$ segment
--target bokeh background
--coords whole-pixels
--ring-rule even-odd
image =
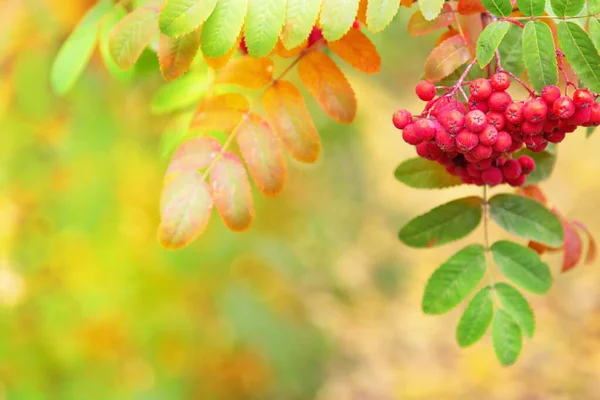
[[[106,72],[97,54],[74,90],[65,98],[56,98],[49,89],[49,68],[59,46],[93,0],[0,0],[0,337],[0,399],[21,400],[56,399],[350,400],[485,399],[555,400],[600,398],[600,272],[595,264],[559,276],[561,254],[546,257],[557,278],[548,296],[528,296],[538,316],[535,339],[526,341],[520,360],[512,368],[503,368],[496,362],[489,337],[466,351],[458,348],[453,335],[462,307],[441,317],[425,316],[419,309],[424,284],[435,267],[466,243],[483,240],[479,230],[463,241],[433,250],[411,250],[398,241],[395,234],[406,220],[452,198],[480,192],[477,188],[457,188],[441,191],[418,191],[403,186],[392,178],[395,165],[414,154],[389,123],[392,111],[400,106],[420,109],[411,92],[435,36],[410,39],[404,31],[410,12],[403,8],[391,27],[373,38],[382,53],[383,69],[378,76],[363,76],[346,69],[358,95],[359,114],[353,126],[333,124],[310,102],[310,106],[324,141],[324,155],[312,167],[291,162],[290,181],[280,198],[270,199],[257,195],[256,221],[247,233],[231,234],[215,215],[206,233],[189,248],[174,253],[163,250],[157,245],[158,203],[165,165],[181,133],[172,121],[151,114],[149,100],[162,84],[154,56],[145,54],[129,80],[116,80]],[[599,136],[577,132],[561,145],[555,175],[541,186],[566,217],[584,221],[596,235],[600,232]],[[502,231],[492,230],[492,239],[502,238]]]

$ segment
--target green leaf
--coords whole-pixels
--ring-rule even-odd
[[[576,16],[582,10],[586,0],[550,0],[551,7],[554,12],[558,17],[569,16]]]
[[[159,115],[168,113],[189,107],[197,103],[206,92],[208,81],[206,74],[188,74],[178,79],[163,85],[156,93],[152,99],[151,106],[152,112]]]
[[[400,3],[396,0],[369,0],[367,7],[366,18],[366,24],[370,31],[375,33],[383,30],[394,18],[398,11]]]
[[[499,194],[494,196],[489,200],[490,212],[492,219],[499,225],[507,231],[518,236],[546,244],[551,247],[560,247],[563,240],[563,230],[559,218],[540,203],[532,199],[517,195],[511,194]]]
[[[161,32],[172,37],[177,37],[188,33],[194,30],[204,23],[213,11],[217,3],[217,0],[167,0],[159,16],[159,27]]]
[[[284,23],[286,10],[286,0],[248,0],[248,9],[245,24],[245,41],[249,54],[254,57],[260,57],[267,56],[275,46]]]
[[[145,48],[158,33],[158,14],[157,10],[151,7],[143,7],[134,10],[119,22],[111,31],[109,35],[109,51],[114,61],[121,69],[126,70],[130,69],[138,59]]]
[[[533,152],[527,149],[524,149],[515,154],[515,159],[522,155],[526,155],[532,157],[535,162],[535,169],[526,177],[526,184],[534,184],[548,179],[552,174],[556,161],[556,153],[554,150],[550,151],[551,147],[549,145],[548,148],[541,152]]]
[[[281,35],[281,39],[283,44],[286,49],[292,49],[302,44],[308,37],[317,20],[320,10],[321,0],[287,0],[286,20]]]
[[[510,285],[505,283],[499,283],[494,285],[494,288],[501,302],[503,307],[519,325],[524,335],[530,338],[533,336],[535,329],[535,318],[533,310],[525,298],[517,289]]]
[[[507,33],[510,27],[511,23],[505,21],[503,22],[494,22],[486,27],[479,37],[476,48],[476,54],[480,67],[483,68],[489,64],[504,37]]]
[[[508,366],[515,363],[522,349],[522,338],[521,331],[518,324],[514,321],[508,313],[501,309],[497,309],[492,326],[492,340],[495,353],[498,359],[503,366]]]
[[[127,11],[121,7],[114,7],[101,21],[98,30],[99,49],[104,64],[109,73],[116,79],[126,82],[131,80],[136,70],[132,69],[126,71],[122,70],[115,62],[110,54],[109,43],[109,38],[110,32],[114,26],[120,22],[127,14]]]
[[[521,75],[524,69],[523,51],[522,40],[522,29],[512,23],[509,29],[502,41],[499,47],[499,51],[502,65],[502,67],[518,76]]]
[[[442,9],[443,3],[444,5],[444,0],[419,0],[419,6],[422,13],[426,20],[430,21],[436,18],[440,13]]]
[[[353,25],[358,11],[359,0],[323,0],[321,9],[320,20],[320,24],[322,28],[322,32],[325,39],[329,41],[336,41],[345,35]]]
[[[428,314],[442,314],[450,310],[455,307],[467,297],[477,286],[485,275],[486,267],[485,255],[483,246],[479,245],[470,245],[459,251],[442,264],[432,275],[429,279],[425,288],[422,304],[423,311]]]
[[[247,10],[247,0],[218,0],[214,10],[203,26],[201,44],[203,53],[208,57],[216,58],[225,55],[235,44],[243,25]]]
[[[558,76],[554,42],[550,28],[546,24],[539,22],[529,21],[523,30],[523,53],[525,65],[527,69],[529,80],[536,91],[540,93],[544,86],[557,84]]]
[[[493,14],[498,17],[505,17],[511,14],[512,10],[511,0],[483,0],[481,1],[485,8]]]
[[[539,255],[533,250],[515,243],[508,241],[497,241],[491,247],[494,260],[499,269],[503,272],[506,277],[523,289],[535,294],[544,294],[550,289],[552,282],[552,277],[548,265],[541,261]]]
[[[396,179],[409,186],[415,188],[429,189],[436,188],[444,188],[462,184],[461,179],[448,173],[444,166],[420,157],[416,157],[404,161],[397,167],[394,173]]]
[[[600,13],[600,0],[588,0],[587,5],[587,9],[589,14],[596,14]]]
[[[90,9],[85,15],[62,45],[58,52],[51,68],[50,82],[54,92],[59,95],[64,95],[72,88],[83,72],[90,60],[96,46],[97,40],[97,32],[98,26],[103,16],[110,12],[113,6],[112,1],[108,0],[100,0],[97,4]]]
[[[545,0],[517,0],[517,5],[520,11],[526,16],[540,16],[544,14],[545,8]]]
[[[585,31],[576,23],[563,21],[559,23],[558,30],[558,39],[562,50],[567,60],[584,85],[595,92],[600,92],[600,56],[592,41]]]
[[[452,201],[436,208],[423,215],[416,217],[403,227],[399,233],[400,240],[409,246],[420,248],[438,246],[464,237],[474,230],[480,222],[482,213],[481,204],[482,200],[480,197],[472,196]]]
[[[590,38],[592,41],[597,50],[600,52],[600,21],[596,18],[589,18],[588,23],[588,29]]]
[[[456,334],[456,338],[459,345],[464,348],[472,345],[481,339],[488,329],[492,321],[494,313],[494,308],[491,296],[491,287],[485,287],[476,294],[469,303],[462,316],[457,327]]]
[[[586,138],[592,135],[596,129],[598,127],[596,126],[591,126],[586,128]]]

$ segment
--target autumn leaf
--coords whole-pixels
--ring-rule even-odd
[[[482,5],[481,0],[459,0],[458,2],[457,9],[458,13],[463,15],[478,14],[487,12],[486,8]]]
[[[452,37],[460,34],[458,31],[452,28],[446,31],[436,40],[435,47],[437,47],[444,41]]]
[[[356,114],[356,98],[353,90],[343,73],[332,59],[327,55],[318,51],[311,51],[299,61],[298,70],[300,78],[311,94],[316,100],[320,107],[326,112],[329,117],[338,122],[347,124],[352,122]]]
[[[544,205],[548,205],[547,199],[544,193],[543,193],[538,185],[527,185],[517,189],[517,194],[534,199]]]
[[[442,79],[452,73],[459,67],[467,62],[471,57],[469,50],[465,41],[461,36],[453,36],[443,42],[431,52],[426,61],[425,66],[425,78],[432,81],[437,81]]]
[[[244,114],[248,111],[250,107],[247,98],[238,93],[226,93],[206,98],[202,100],[195,112],[190,125],[191,129],[211,129],[229,132],[235,128]]]
[[[238,40],[238,44],[232,47],[226,54],[219,57],[210,57],[203,53],[204,59],[208,66],[214,70],[221,70],[228,65],[229,62],[233,57],[239,50],[239,38]]]
[[[195,171],[208,167],[221,150],[221,145],[217,140],[211,137],[197,137],[186,140],[179,146],[173,155],[170,161],[164,178],[167,179],[175,174],[184,172]]]
[[[454,16],[452,8],[447,4],[445,4],[442,9],[441,13],[433,20],[426,20],[421,11],[422,10],[416,10],[411,16],[408,22],[408,33],[412,36],[418,36],[428,34],[453,24],[454,20]]]
[[[352,29],[338,41],[329,43],[329,49],[343,60],[356,69],[364,73],[371,74],[379,72],[381,65],[381,59],[376,48],[369,38],[364,33],[357,29]]]
[[[587,265],[592,264],[596,261],[597,257],[597,245],[595,240],[593,236],[587,227],[582,222],[578,221],[573,221],[573,225],[579,228],[585,232],[588,238],[588,247],[584,263]]]
[[[306,40],[298,46],[291,49],[287,49],[283,43],[281,38],[277,43],[273,51],[274,55],[284,58],[288,58],[297,57],[306,47],[308,40]]]
[[[566,272],[572,269],[578,264],[582,257],[583,245],[581,238],[578,233],[570,222],[562,218],[561,219],[564,233],[563,256],[563,260],[561,272]]]
[[[170,81],[179,77],[186,73],[194,60],[200,44],[200,31],[193,31],[188,34],[181,36],[177,38],[173,38],[163,34],[160,35],[158,51],[157,53],[161,72],[166,81]]]
[[[216,76],[214,82],[216,84],[231,84],[253,89],[258,89],[262,88],[271,82],[274,66],[272,59],[267,57],[260,58],[256,58],[249,56],[241,56],[231,60]]]

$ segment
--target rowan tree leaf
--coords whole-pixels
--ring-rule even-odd
[[[458,0],[457,11],[459,14],[464,15],[478,14],[487,12],[487,10],[480,0]]]
[[[260,191],[264,194],[271,197],[278,195],[282,190],[287,179],[287,164],[281,147],[281,143],[266,120],[258,114],[252,113],[242,121],[236,131],[236,137],[240,152],[248,168],[249,172]]]
[[[164,177],[167,179],[178,173],[186,173],[190,171],[196,171],[208,167],[212,161],[216,158],[221,149],[220,143],[215,139],[211,137],[195,137],[182,142],[174,153],[170,161]]]
[[[481,219],[482,213],[481,203],[483,199],[473,196],[458,199],[437,207],[427,213],[413,219],[409,222],[400,230],[399,235],[400,240],[408,246],[420,248],[439,246],[465,237],[477,227]]]
[[[546,0],[517,0],[517,5],[519,9],[524,16],[542,16],[545,10],[545,6]]]
[[[521,288],[535,294],[544,294],[550,289],[552,282],[552,277],[548,265],[541,261],[538,254],[533,250],[518,244],[508,241],[499,241],[494,243],[491,247],[492,252],[495,263],[505,276]]]
[[[354,92],[348,81],[343,73],[332,59],[325,53],[317,51],[311,51],[302,58],[298,65],[298,72],[301,80],[316,101],[329,117],[338,122],[348,124],[352,122],[356,114],[356,100]]]
[[[160,13],[159,18],[159,27],[161,32],[166,35],[172,37],[177,37],[191,32],[195,30],[203,24],[211,14],[215,8],[218,0],[167,0]]]
[[[570,16],[574,16],[578,15],[583,8],[586,0],[550,0],[550,4],[554,13],[559,17]]]
[[[582,257],[583,251],[583,243],[579,234],[576,230],[573,224],[561,217],[561,221],[563,228],[564,235],[563,248],[563,259],[561,272],[566,272],[577,266]]]
[[[459,346],[464,348],[472,345],[479,341],[486,333],[492,321],[494,314],[494,307],[491,295],[491,289],[489,286],[482,289],[472,298],[464,312],[458,324],[456,332],[456,338]]]
[[[408,33],[412,36],[419,36],[427,34],[449,26],[454,23],[454,17],[452,8],[446,4],[442,9],[441,13],[437,17],[432,20],[426,20],[421,11],[422,10],[416,10],[411,16],[408,22]]]
[[[491,13],[497,17],[505,17],[509,16],[512,12],[512,7],[511,0],[481,0],[482,3],[487,10]]]
[[[533,310],[524,296],[514,287],[506,283],[498,283],[494,285],[494,289],[502,305],[502,307],[514,320],[520,327],[522,332],[525,336],[530,338],[533,337],[535,330],[535,316]]]
[[[588,0],[587,3],[587,9],[588,13],[592,15],[600,13],[600,0]]]
[[[245,41],[249,54],[254,57],[265,57],[271,52],[275,45],[282,30],[285,21],[286,11],[286,0],[248,0],[248,9],[244,27]]]
[[[254,214],[254,208],[250,183],[245,169],[242,162],[236,154],[229,152],[225,152],[215,163],[210,173],[210,184],[215,206],[220,216],[227,227],[233,231],[243,231],[248,229],[252,221]]]
[[[261,98],[262,105],[269,123],[282,142],[291,156],[300,161],[311,163],[317,160],[321,151],[321,143],[319,135],[305,104],[304,99],[295,85],[288,81],[279,80],[266,90]]]
[[[592,41],[586,32],[577,23],[561,21],[558,26],[558,40],[562,50],[568,62],[583,84],[594,92],[600,92],[600,56]]]
[[[508,194],[499,194],[494,196],[489,200],[490,214],[493,220],[508,232],[524,238],[546,244],[552,247],[557,247],[561,245],[563,240],[563,230],[560,221],[557,216],[541,204],[535,200],[518,195]]]
[[[228,132],[232,131],[238,124],[245,113],[249,110],[250,106],[248,100],[242,94],[230,92],[205,98],[199,104],[195,112],[190,125],[191,129],[210,130],[216,130]]]
[[[216,5],[213,11],[202,27],[201,49],[206,56],[214,58],[226,55],[235,44],[244,23],[248,6],[248,0],[218,0]]]
[[[398,0],[369,0],[367,5],[366,16],[366,25],[371,32],[379,32],[389,25],[397,13],[400,4]]]
[[[453,72],[462,65],[469,61],[471,57],[467,44],[462,36],[453,36],[443,42],[431,52],[426,61],[425,66],[425,78],[432,81],[439,81]]]
[[[486,267],[485,253],[482,245],[470,245],[457,252],[439,267],[432,275],[429,279],[425,288],[422,303],[423,312],[427,314],[442,314],[451,310],[463,301],[477,286],[485,275]]]
[[[200,73],[188,74],[176,80],[164,84],[154,95],[151,102],[151,109],[153,113],[158,115],[170,113],[191,106],[199,101],[205,94],[208,86],[208,82],[206,74]]]
[[[170,81],[180,77],[188,71],[197,53],[200,43],[200,31],[193,31],[177,38],[174,38],[161,34],[159,39],[158,56],[161,72],[165,80]]]
[[[188,245],[204,231],[208,223],[213,207],[213,201],[208,184],[203,180],[201,175],[196,171],[189,171],[175,176],[166,183],[162,193],[161,202],[161,220],[158,232],[158,239],[162,246],[171,250],[179,249]]]
[[[511,24],[498,49],[502,65],[503,68],[511,72],[517,76],[521,75],[525,67],[524,63],[523,54],[522,33],[522,29],[515,25]]]
[[[217,57],[210,57],[205,54],[203,54],[206,64],[211,68],[216,71],[220,71],[221,70],[228,65],[229,62],[238,52],[240,41],[239,37],[235,44],[225,55]]]
[[[155,36],[158,35],[158,11],[152,7],[142,7],[134,10],[124,18],[111,30],[109,38],[109,50],[112,57],[115,62],[121,69],[126,70],[130,69],[136,62],[146,47]]]
[[[338,41],[328,43],[329,49],[347,63],[359,71],[365,73],[370,74],[379,73],[381,66],[381,58],[375,46],[371,41],[364,33],[357,29],[352,29]]]
[[[273,78],[274,64],[271,58],[265,57],[259,58],[255,58],[251,56],[241,56],[233,59],[221,70],[217,74],[214,80],[214,84],[231,84],[253,89],[260,89],[272,82]]]
[[[287,0],[286,17],[284,25],[281,34],[281,40],[286,49],[292,49],[297,47],[303,43],[308,37],[318,18],[321,6],[321,0]]]
[[[416,157],[404,161],[397,167],[394,173],[397,180],[411,187],[415,188],[426,189],[443,188],[455,186],[462,184],[462,180],[458,177],[450,174],[446,171],[445,167],[439,164],[420,157]]]
[[[486,27],[478,38],[476,48],[476,54],[479,65],[482,68],[489,64],[493,57],[501,42],[509,30],[511,23],[504,21],[500,22],[496,21],[486,26]]]
[[[578,221],[573,221],[573,225],[574,225],[582,230],[586,233],[588,240],[588,246],[584,262],[587,265],[595,263],[597,256],[598,251],[597,250],[597,245],[595,240],[593,236],[587,227],[582,222]]]
[[[492,326],[492,340],[495,353],[498,359],[503,366],[508,366],[515,363],[522,349],[522,340],[521,329],[514,319],[503,309],[498,309],[495,314]]]
[[[359,4],[359,0],[322,0],[322,2],[319,23],[321,27],[324,38],[328,41],[331,42],[338,40],[348,32],[352,26],[356,18]]]
[[[110,12],[113,7],[112,1],[108,0],[100,0],[88,11],[60,47],[51,67],[50,80],[51,85],[54,92],[59,95],[64,95],[72,88],[81,75],[88,64],[91,58],[97,43],[97,32],[99,24],[102,18]]]
[[[114,26],[127,16],[127,11],[123,8],[118,6],[114,6],[109,13],[104,16],[99,23],[97,37],[98,35],[98,46],[103,63],[110,75],[119,80],[126,82],[132,79],[132,78],[136,70],[132,69],[125,71],[120,68],[113,59],[110,53],[109,42],[110,32]]]
[[[545,23],[534,21],[529,21],[524,27],[522,40],[524,61],[528,74],[529,79],[534,89],[540,94],[544,86],[556,84],[558,79],[554,40],[550,28]]]
[[[425,19],[429,21],[433,20],[439,15],[442,10],[442,6],[444,5],[444,0],[419,0],[419,7]]]
[[[597,18],[593,17],[588,19],[588,29],[590,38],[595,46],[596,50],[600,52],[600,20]],[[595,127],[588,127],[593,129]]]

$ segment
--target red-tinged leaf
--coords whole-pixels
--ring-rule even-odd
[[[208,223],[213,206],[213,201],[208,184],[203,180],[201,175],[196,171],[187,171],[174,177],[166,183],[161,196],[161,221],[158,231],[158,240],[163,247],[172,250],[187,246],[203,232]]]
[[[321,151],[321,143],[320,138],[300,92],[295,85],[288,81],[278,81],[265,91],[261,99],[268,121],[292,157],[300,161],[311,163],[317,160]]]
[[[531,198],[546,206],[547,206],[548,202],[546,197],[538,185],[526,185],[528,186],[521,187],[517,189],[517,194],[527,197]]]
[[[163,34],[160,35],[158,51],[158,56],[161,72],[166,81],[170,81],[175,79],[186,73],[191,65],[197,53],[200,43],[200,31],[196,30],[177,38],[172,38]]]
[[[585,258],[584,263],[587,265],[592,264],[596,261],[597,257],[597,245],[595,240],[593,236],[586,226],[582,222],[578,221],[573,221],[573,225],[574,225],[583,230],[586,234],[588,238],[588,247]]]
[[[241,56],[231,60],[216,76],[214,82],[216,84],[229,84],[236,85],[252,89],[261,89],[272,81],[272,77],[274,66],[272,59],[267,57],[259,58],[254,58],[250,56]]]
[[[251,175],[257,186],[261,192],[270,197],[275,196],[281,192],[285,184],[287,177],[287,164],[279,140],[272,130],[267,121],[257,114],[251,114],[243,120],[236,131],[236,137],[239,149]]]
[[[184,172],[195,171],[208,167],[221,150],[221,145],[216,139],[209,137],[197,137],[186,140],[178,147],[171,159],[164,178],[170,178],[175,174]]]
[[[114,61],[121,69],[126,70],[130,69],[135,63],[142,53],[145,48],[158,33],[158,10],[152,7],[140,7],[131,12],[112,28],[109,37],[109,52]]]
[[[368,1],[369,0],[360,0],[359,7],[357,13],[356,19],[362,23],[362,24],[366,24],[367,15]]]
[[[413,36],[418,36],[427,34],[449,26],[454,22],[454,18],[453,11],[449,4],[444,4],[441,13],[434,19],[430,21],[426,20],[421,11],[422,10],[417,10],[413,13],[408,22],[408,33]]]
[[[238,124],[243,115],[248,111],[250,107],[247,98],[238,93],[226,93],[203,99],[197,108],[191,122],[190,127],[192,129],[210,130],[211,129],[228,132],[234,129]]]
[[[458,13],[463,15],[478,14],[487,12],[486,8],[483,5],[480,0],[459,0],[457,8]]]
[[[243,231],[249,228],[254,215],[254,208],[251,189],[247,174],[242,162],[236,154],[229,152],[225,152],[220,159],[216,161],[214,166],[211,171],[210,178],[212,193],[215,205],[219,214],[228,228],[234,231]]]
[[[326,112],[329,117],[338,122],[348,124],[352,122],[356,114],[356,98],[353,90],[345,76],[333,60],[328,55],[318,51],[311,51],[299,61],[298,70],[300,78],[311,94],[316,100],[320,107]]]
[[[225,54],[219,57],[209,57],[204,54],[204,58],[208,66],[214,70],[218,71],[224,68],[238,51],[239,49],[239,45],[241,41],[241,35],[237,40],[236,44]]]
[[[357,29],[352,29],[338,41],[328,43],[331,51],[347,63],[359,71],[369,74],[373,74],[379,72],[381,65],[381,58],[375,46],[367,36],[361,31]]]
[[[582,257],[583,245],[581,238],[570,222],[562,218],[561,219],[564,233],[563,256],[563,262],[561,272],[566,272],[573,268],[578,264]]]
[[[529,248],[533,250],[540,255],[542,255],[548,250],[548,246],[547,246],[544,244],[537,242],[533,241],[529,241],[528,246]]]
[[[453,36],[443,42],[431,52],[426,61],[425,66],[425,78],[432,81],[438,81],[449,75],[462,65],[469,61],[471,57],[469,50],[465,41],[461,36]]]
[[[400,5],[407,8],[411,8],[413,3],[417,1],[418,0],[400,0]]]
[[[460,34],[459,31],[453,28],[450,28],[450,29],[446,31],[437,39],[434,47],[438,47],[442,42],[452,37]]]

